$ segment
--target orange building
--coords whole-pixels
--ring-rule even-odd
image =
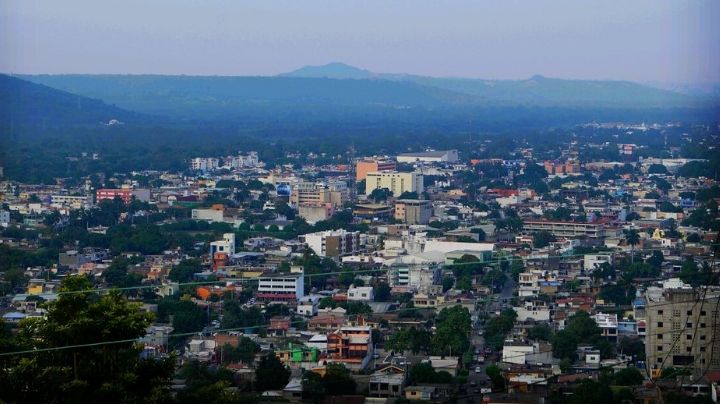
[[[221,297],[227,292],[233,292],[236,290],[234,285],[228,285],[224,286],[200,286],[196,288],[196,295],[203,300],[206,301],[213,295]]]
[[[212,266],[214,271],[217,271],[218,268],[226,266],[228,262],[228,254],[223,252],[216,252],[213,257],[213,264]]]
[[[358,371],[366,368],[372,355],[372,346],[371,327],[367,326],[358,326],[354,327],[342,327],[336,331],[328,334],[327,339],[328,343],[327,348],[327,362],[343,363],[348,368],[354,371]]]
[[[543,165],[545,170],[549,175],[558,174],[571,174],[580,172],[580,165],[575,161],[568,161],[564,163],[555,162],[551,161],[544,161]]]
[[[368,173],[372,172],[387,171],[394,171],[396,168],[396,162],[388,160],[368,159],[370,160],[361,160],[357,161],[356,166],[356,181],[360,181],[366,179]]]
[[[518,196],[519,194],[519,190],[515,189],[506,189],[496,188],[492,188],[487,190],[487,192],[488,196],[501,197],[508,198],[506,197],[514,196]]]

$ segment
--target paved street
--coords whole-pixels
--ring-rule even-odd
[[[486,360],[483,364],[479,364],[475,363],[471,366],[466,387],[466,393],[459,398],[458,402],[463,403],[482,403],[482,395],[474,393],[483,387],[489,387],[488,380],[485,370],[492,362],[488,356],[482,353]],[[483,310],[479,310],[472,314],[479,318],[483,311],[488,311],[492,316],[495,312],[504,309],[503,299],[510,300],[514,295],[516,282],[508,275],[507,280],[499,294],[492,295],[487,299],[486,308]],[[472,332],[471,342],[474,348],[483,351],[485,347],[485,341],[483,337],[479,335],[479,331],[484,329],[482,326],[476,326]],[[480,372],[475,372],[476,367],[480,367]]]

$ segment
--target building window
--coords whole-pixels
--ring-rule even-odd
[[[690,322],[686,324],[687,329],[688,328],[692,328],[692,323]]]
[[[659,315],[663,315],[663,310],[658,310],[657,313]]]
[[[687,336],[686,334],[686,340],[692,340],[692,335],[688,334]]]
[[[706,328],[706,324],[704,323],[700,323],[700,328]]]
[[[657,325],[658,328],[662,328],[663,326],[663,322],[658,322]]]
[[[657,346],[657,351],[659,352],[663,351],[663,346]]]
[[[658,334],[657,337],[657,339],[662,340],[663,338],[663,334]]]
[[[692,310],[689,310],[685,313],[689,316],[692,316]]]

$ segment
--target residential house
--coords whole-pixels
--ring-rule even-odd
[[[356,287],[353,285],[348,289],[347,296],[347,301],[374,301],[373,287],[370,286]]]
[[[328,334],[328,344],[327,363],[341,363],[349,369],[353,371],[360,371],[367,368],[373,353],[372,334],[372,328],[368,326],[364,326],[348,327],[346,326]]]
[[[370,377],[368,385],[369,395],[371,397],[388,398],[401,397],[403,393],[403,389],[406,379],[406,369],[396,365],[388,365],[374,372]]]

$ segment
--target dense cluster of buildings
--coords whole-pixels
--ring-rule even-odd
[[[93,186],[90,180],[72,186],[1,183],[3,245],[28,251],[39,248],[38,240],[14,234],[9,229],[63,229],[72,212],[99,210],[106,200],[144,203],[140,208],[120,214],[116,223],[85,227],[99,236],[118,223],[150,225],[151,213],[166,214],[154,225],[172,227],[187,220],[208,225],[192,227],[190,247],[175,246],[154,254],[66,245],[53,266],[22,268],[28,281],[9,290],[1,310],[7,323],[44,315],[36,296],[54,301],[61,278],[83,273],[102,285],[113,259],[120,255],[134,258],[127,270],[159,298],[179,293],[183,285],[170,273],[191,258],[200,262],[187,283],[202,283],[187,298],[209,312],[222,313],[222,296],[231,296],[242,304],[242,309],[283,307],[262,332],[250,327],[215,332],[220,324],[198,324],[199,335],[186,339],[184,358],[218,363],[224,345],[237,345],[241,335],[251,338],[263,351],[272,351],[293,374],[282,395],[293,401],[303,395],[302,372],[324,373],[329,364],[343,364],[371,398],[443,401],[463,395],[487,397],[490,402],[515,402],[569,392],[579,380],[598,379],[605,370],[639,369],[644,381],[633,387],[635,396],[659,402],[658,392],[676,382],[686,391],[710,393],[720,380],[720,331],[718,267],[714,260],[717,231],[685,220],[696,210],[718,200],[697,199],[698,192],[718,186],[712,179],[679,177],[656,171],[665,160],[634,158],[639,146],[621,143],[619,149],[627,162],[580,161],[575,152],[564,152],[550,160],[536,161],[528,147],[517,148],[514,159],[472,159],[454,149],[369,157],[333,164],[265,165],[255,152],[235,156],[192,158],[185,173],[143,172],[157,183],[139,182],[129,175],[102,179],[103,187]],[[425,349],[396,351],[389,341],[400,331],[415,328],[437,333],[432,321],[444,308],[466,307],[472,322],[469,351],[437,356]],[[596,339],[576,341],[571,355],[558,357],[552,336],[569,329],[581,311],[597,325]],[[421,363],[451,375],[452,383],[423,383],[411,378],[411,369]],[[149,330],[143,343],[164,353],[173,326],[159,323]],[[483,335],[486,323],[509,309],[515,313],[511,326],[492,341]],[[488,364],[497,366],[505,383],[494,383],[484,375]],[[252,361],[235,367],[239,378],[251,378]],[[684,380],[662,376],[668,368],[688,370]],[[545,174],[532,181],[516,180],[543,170]],[[632,354],[622,349],[640,345]],[[549,334],[536,333],[541,325]]]

